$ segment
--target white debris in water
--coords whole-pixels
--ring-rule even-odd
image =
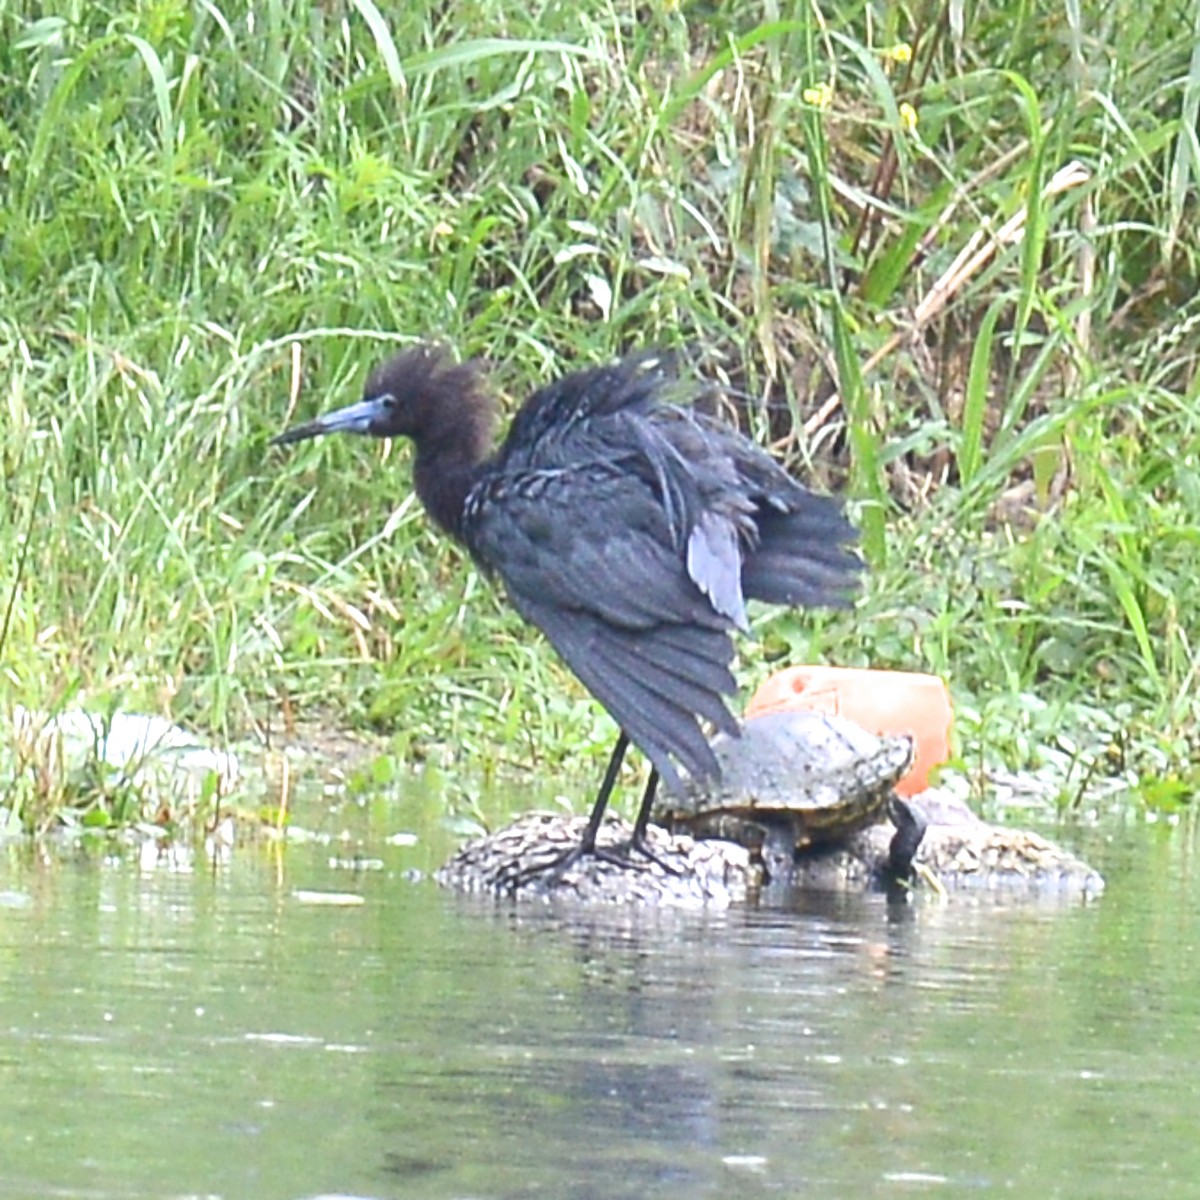
[[[328,859],[328,865],[331,870],[341,870],[358,872],[369,871],[381,871],[385,869],[385,864],[382,859],[357,856],[350,857],[332,857]]]
[[[336,906],[347,907],[360,906],[365,903],[365,898],[358,894],[298,889],[292,893],[294,899],[303,904],[318,906]]]
[[[310,1035],[301,1035],[278,1032],[248,1032],[243,1035],[245,1041],[282,1045],[319,1046],[323,1044],[323,1039]]]
[[[125,773],[132,785],[161,787],[176,795],[194,796],[213,778],[222,794],[231,790],[241,775],[236,755],[208,747],[192,734],[160,717],[141,714],[117,713],[108,718],[76,708],[52,715],[34,712],[17,705],[13,717],[17,737],[65,774],[96,760]]]
[[[722,1157],[721,1161],[723,1165],[730,1169],[743,1170],[757,1174],[764,1173],[768,1165],[768,1160],[765,1156],[757,1155],[727,1155]]]

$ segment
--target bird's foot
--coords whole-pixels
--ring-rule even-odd
[[[514,863],[509,870],[498,872],[494,886],[498,893],[512,896],[536,880],[540,880],[544,890],[552,890],[572,868],[587,857],[604,857],[596,848],[578,844],[568,850],[547,860],[525,865]]]
[[[645,830],[634,829],[634,833],[625,847],[626,852],[636,851],[667,874],[679,876],[685,873],[658,855],[650,846]]]
[[[628,841],[610,845],[601,845],[585,841],[546,861],[530,865],[518,866],[497,876],[495,886],[498,893],[514,895],[535,880],[539,880],[544,890],[553,890],[564,878],[570,870],[588,858],[626,870],[645,870],[645,863],[635,857],[635,853],[669,875],[680,876],[686,872],[668,862],[651,848],[644,834],[635,833]]]

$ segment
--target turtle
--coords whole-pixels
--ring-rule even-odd
[[[838,715],[802,710],[762,715],[746,722],[737,738],[721,733],[711,742],[722,773],[715,783],[690,782],[683,791],[661,800],[655,817],[670,830],[701,838],[718,838],[746,845],[760,860],[768,882],[786,885],[793,882],[796,857],[838,844],[889,816],[896,827],[884,872],[906,877],[924,832],[925,820],[919,808],[895,796],[894,786],[913,763],[914,740],[904,735],[876,736]]]

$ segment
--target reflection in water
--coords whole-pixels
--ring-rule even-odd
[[[992,1192],[1028,1196],[1189,1195],[1200,1164],[1190,1124],[1196,1106],[1189,1063],[1200,1055],[1200,1005],[1191,976],[1200,928],[1187,833],[1135,832],[1093,852],[1111,874],[1100,904],[1054,908],[969,900],[890,907],[879,897],[810,898],[791,911],[587,912],[475,902],[401,879],[414,858],[407,847],[364,846],[384,870],[341,871],[319,847],[237,851],[226,866],[190,874],[86,855],[65,863],[13,851],[2,861],[0,923],[0,1195],[140,1196],[671,1197]],[[361,894],[358,908],[303,903],[297,896],[325,892]]]
[[[404,1136],[425,1144],[438,1136],[435,1127],[414,1138],[413,1117],[455,1111],[469,1130],[486,1133],[496,1153],[486,1172],[488,1195],[521,1195],[538,1185],[551,1194],[619,1196],[729,1193],[739,1173],[745,1186],[800,1182],[794,1165],[818,1161],[823,1146],[865,1107],[862,1098],[843,1098],[834,1080],[847,1055],[836,1046],[844,1023],[861,1021],[854,1011],[838,1012],[852,994],[873,998],[873,1015],[859,1054],[877,1069],[901,1070],[905,1062],[887,1021],[888,990],[904,984],[914,925],[912,911],[863,898],[811,903],[811,914],[746,912],[707,917],[694,914],[556,911],[550,908],[506,909],[464,900],[451,901],[459,912],[492,929],[486,944],[499,948],[498,969],[506,974],[512,963],[570,964],[564,988],[545,976],[507,981],[445,1018],[448,1042],[485,1036],[462,1074],[388,1078],[384,1092],[404,1115]],[[460,1142],[449,1147],[445,1170],[475,1194],[483,1182],[462,1169]],[[414,1159],[395,1151],[388,1163],[397,1174],[413,1169]]]

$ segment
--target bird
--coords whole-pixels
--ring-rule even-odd
[[[418,342],[377,365],[367,376],[361,400],[276,434],[271,444],[285,445],[335,432],[411,440],[413,487],[431,521],[465,549],[484,575],[500,582],[520,616],[543,634],[574,674],[617,723],[619,733],[579,844],[557,867],[587,855],[610,859],[613,853],[597,846],[597,834],[630,742],[646,755],[652,767],[622,863],[633,849],[654,858],[644,839],[660,779],[674,791],[682,786],[680,770],[693,781],[713,780],[720,771],[704,729],[706,723],[735,737],[741,728],[723,698],[735,691],[733,634],[749,630],[746,602],[752,599],[790,607],[844,607],[852,603],[862,568],[853,527],[837,499],[802,486],[765,450],[733,427],[680,402],[682,387],[671,355],[649,350],[565,374],[534,391],[516,412],[502,441],[494,443],[498,406],[479,360],[456,361],[439,342]]]

